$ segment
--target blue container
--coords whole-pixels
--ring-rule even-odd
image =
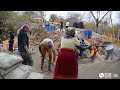
[[[88,30],[85,30],[84,33],[84,38],[88,38]]]
[[[51,26],[51,31],[54,31],[54,26]]]
[[[56,29],[56,27],[55,26],[51,26],[45,25],[45,27],[44,28],[49,31],[55,31]]]
[[[50,26],[48,26],[48,31],[50,31]]]
[[[92,37],[92,31],[90,29],[88,32],[88,39],[91,39]]]
[[[48,30],[49,28],[49,26],[46,26],[45,29]]]
[[[92,37],[92,31],[87,29],[87,30],[84,31],[84,38],[86,38],[91,39]]]
[[[55,31],[57,29],[55,25],[54,28]]]

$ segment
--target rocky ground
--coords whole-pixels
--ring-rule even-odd
[[[89,59],[85,58],[87,59],[79,59],[78,62],[79,66],[78,64],[79,68],[78,66],[79,70],[78,72],[79,74],[79,79],[102,79],[100,78],[99,75],[101,73],[108,73],[106,74],[110,73],[112,74],[111,78],[108,78],[109,79],[120,79],[120,68],[119,70],[120,66],[120,62],[119,60],[117,61],[118,60],[114,61],[103,61],[99,58],[96,58],[95,62],[93,63],[90,62]],[[36,51],[35,49],[36,54],[32,56],[34,61],[34,66],[32,67],[34,67],[33,71],[43,73],[45,75],[44,79],[52,79],[53,77],[54,67],[56,66],[52,65],[52,70],[51,72],[47,70],[48,66],[48,62],[46,59],[44,65],[44,69],[45,70],[41,71],[40,66],[40,54],[37,48]],[[105,78],[106,77],[101,78],[103,79],[107,79],[107,77]]]
[[[103,78],[102,79],[106,77],[104,76],[98,77],[100,76],[98,75],[101,73],[111,73],[114,75],[110,78],[115,79],[116,79],[120,78],[119,73],[120,75],[120,62],[119,60],[113,61],[107,61],[103,60],[98,56],[95,61],[94,63],[91,63],[89,59],[85,58],[87,59],[80,59],[78,60],[79,68],[78,66],[79,70],[79,79],[101,79],[101,77]],[[40,65],[41,67],[40,63],[41,58],[38,47],[40,42],[45,38],[47,37],[48,39],[48,37],[52,39],[53,39],[53,40],[55,44],[55,48],[57,49],[61,35],[63,35],[63,32],[56,31],[56,32],[49,33],[41,32],[40,35],[35,36],[31,36],[30,41],[30,47],[31,51],[35,52],[36,53],[32,55],[33,61],[34,62],[33,67],[33,71],[41,73],[43,73],[45,77],[43,78],[46,79],[52,79],[53,77],[54,67],[55,67],[52,63],[52,70],[51,72],[47,70],[48,66],[48,62],[46,59],[44,65],[44,70],[42,71],[41,72]],[[57,51],[56,52],[57,54]]]

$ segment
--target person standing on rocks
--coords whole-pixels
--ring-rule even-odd
[[[60,31],[63,31],[63,21],[61,21],[60,24]]]
[[[22,64],[26,65],[33,66],[33,61],[31,55],[32,54],[34,54],[30,52],[29,49],[29,39],[27,35],[27,33],[29,29],[29,25],[25,24],[24,27],[23,25],[18,34],[18,50],[20,54],[23,59],[23,60]]]
[[[49,60],[48,70],[51,71],[51,67],[52,55],[53,53],[53,64],[55,62],[56,56],[54,45],[54,44],[52,40],[48,38],[45,39],[41,42],[39,46],[39,50],[42,56],[41,65],[41,70],[43,70],[43,66],[45,57],[48,52]]]
[[[69,27],[69,23],[67,19],[66,26],[67,29]]]
[[[78,79],[78,60],[77,56],[75,52],[76,46],[80,46],[79,40],[75,37],[75,29],[69,28],[70,29],[66,29],[66,33],[65,33],[66,35],[61,38],[60,48],[61,46],[61,48],[59,52],[58,53],[58,57],[56,62],[56,66],[55,66],[53,79]]]

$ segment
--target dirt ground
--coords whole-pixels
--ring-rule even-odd
[[[79,70],[78,71],[79,75],[79,79],[100,79],[98,74],[102,72],[109,73],[118,74],[116,73],[120,74],[120,62],[113,63],[109,63],[101,60],[97,57],[94,63],[91,63],[89,59],[79,59],[78,62],[78,66]],[[52,71],[48,71],[47,68],[48,70],[48,62],[49,61],[45,60],[44,65],[44,69],[45,70],[41,71],[40,66],[41,66],[40,64],[41,60],[41,56],[38,48],[39,44],[44,38],[48,37],[56,41],[54,41],[55,45],[56,50],[57,49],[59,42],[59,38],[60,40],[61,35],[63,35],[63,33],[59,33],[59,31],[55,32],[57,33],[51,33],[45,34],[43,31],[38,37],[37,35],[37,39],[35,36],[32,36],[30,39],[30,50],[36,53],[32,55],[33,61],[33,71],[41,73],[45,74],[44,75],[44,79],[52,79],[53,77],[54,69],[55,67],[52,63],[51,67],[52,65]],[[4,47],[3,47],[7,52],[8,40],[7,40],[2,43],[4,43]],[[16,48],[17,44],[17,37],[15,37],[14,47]],[[16,54],[15,52],[14,54]]]

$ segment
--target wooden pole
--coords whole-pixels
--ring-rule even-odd
[[[115,38],[114,31],[114,26],[112,20],[112,13],[110,13],[110,19],[112,27],[113,31],[112,29],[113,38]]]

